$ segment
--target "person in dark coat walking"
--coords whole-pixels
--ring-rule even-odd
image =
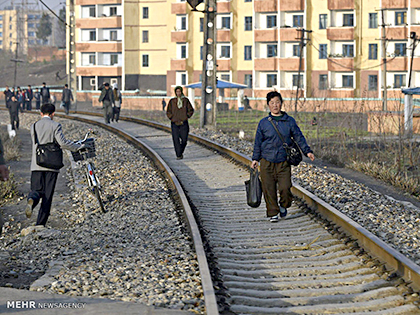
[[[26,109],[29,111],[33,110],[32,109],[33,91],[31,88],[31,85],[28,85],[28,89],[26,90],[25,97]]]
[[[165,111],[166,105],[167,105],[165,100],[163,98],[162,101],[162,110]]]
[[[36,225],[46,225],[50,212],[54,192],[59,172],[57,169],[51,169],[39,166],[36,162],[36,152],[35,135],[34,130],[36,129],[37,138],[39,144],[43,144],[50,143],[55,141],[62,149],[67,149],[71,151],[76,151],[84,147],[83,145],[74,143],[74,142],[66,139],[63,133],[61,124],[53,121],[55,110],[55,105],[47,103],[41,106],[41,119],[31,126],[32,149],[31,172],[31,191],[28,195],[27,200],[27,205],[25,211],[26,216],[30,218],[34,209],[41,200],[41,204],[37,219]]]
[[[12,92],[6,84],[5,91],[3,92],[5,99],[6,108],[10,108],[8,106],[8,102],[10,101],[11,97],[13,94]]]
[[[38,88],[36,88],[34,93],[34,97],[36,102],[36,110],[40,110],[41,102],[41,93],[40,93]]]
[[[74,101],[73,94],[72,96],[72,91],[68,88],[68,84],[65,84],[62,94],[62,99],[61,99],[64,104],[65,112],[68,116],[71,103],[71,101]]]
[[[183,159],[183,153],[186,147],[189,133],[189,128],[188,119],[192,117],[194,110],[189,100],[184,96],[182,87],[178,85],[175,89],[176,97],[172,98],[169,102],[167,108],[167,117],[171,120],[171,124],[172,136],[176,155],[178,159]]]
[[[315,157],[295,120],[285,112],[281,111],[283,101],[280,92],[273,91],[267,94],[267,101],[270,111],[269,116],[264,118],[259,122],[256,134],[251,166],[252,168],[256,169],[260,161],[260,169],[262,188],[266,204],[267,214],[271,222],[279,222],[279,217],[285,217],[287,214],[287,209],[292,205],[293,196],[290,190],[292,186],[291,177],[291,166],[287,161],[287,154],[282,141],[271,122],[273,122],[289,146],[292,144],[292,138],[296,141],[303,153],[313,161]],[[277,188],[280,195],[280,206],[278,203]]]
[[[109,124],[110,120],[113,116],[113,105],[115,105],[114,99],[114,95],[112,89],[110,89],[109,83],[105,83],[98,101],[103,103],[103,107],[105,123]]]
[[[120,90],[119,92],[117,85],[113,90],[114,99],[115,105],[113,109],[113,115],[111,121],[114,121],[118,122],[120,114],[122,102],[122,95]]]
[[[12,96],[10,101],[8,103],[7,108],[9,109],[10,121],[12,126],[12,130],[18,130],[19,128],[19,113],[20,105],[15,96]]]
[[[41,95],[42,104],[45,104],[50,103],[50,92],[48,87],[47,87],[45,82],[42,83],[43,86],[40,91]]]

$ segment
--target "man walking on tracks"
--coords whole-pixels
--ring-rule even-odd
[[[114,100],[114,96],[113,92],[110,88],[109,83],[105,83],[98,101],[103,103],[103,106],[105,123],[109,124],[110,120],[113,116],[113,105],[115,104]]]
[[[47,87],[45,82],[42,83],[43,86],[40,91],[42,99],[42,104],[45,104],[50,103],[50,92],[48,87]]]
[[[172,98],[169,102],[167,108],[167,117],[171,120],[171,124],[172,136],[177,159],[183,159],[183,153],[186,147],[188,138],[189,128],[188,119],[193,116],[194,110],[189,100],[184,96],[182,87],[178,85],[175,89],[176,97]]]
[[[61,124],[53,121],[55,110],[55,105],[48,103],[41,106],[41,119],[31,126],[32,148],[31,175],[31,191],[27,198],[26,216],[30,218],[34,209],[38,203],[42,200],[37,219],[36,225],[46,225],[50,212],[54,192],[59,171],[59,169],[46,168],[38,165],[36,156],[38,144],[57,143],[60,149],[67,149],[73,151],[81,149],[83,145],[76,144],[64,137]]]
[[[12,129],[13,130],[19,129],[19,113],[20,105],[15,96],[14,95],[10,98],[12,99],[7,103],[7,107],[9,110],[10,118]]]
[[[32,109],[33,91],[30,84],[29,86],[28,84],[28,88],[25,93],[25,98],[26,110],[31,111]]]
[[[73,96],[71,91],[68,87],[68,84],[65,84],[62,94],[62,102],[64,102],[64,106],[66,115],[70,114],[69,113],[69,112],[71,101],[74,101]]]

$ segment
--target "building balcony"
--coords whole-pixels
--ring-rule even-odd
[[[408,65],[407,63],[408,57],[398,57],[391,59],[387,58],[387,71],[407,71],[408,69]],[[383,68],[383,67],[384,66],[380,67]]]
[[[386,37],[392,39],[396,40],[397,39],[406,40],[407,38],[408,31],[406,26],[396,26],[394,27],[387,27],[386,30]]]
[[[221,2],[217,2],[217,13],[230,13],[231,11],[231,1],[225,1]]]
[[[188,41],[185,39],[187,38],[186,34],[186,30],[181,30],[179,31],[171,31],[171,42],[184,42]]]
[[[216,64],[217,62],[217,70],[220,71],[230,71],[231,69],[231,59],[227,59],[226,58],[222,59],[217,59]]]
[[[276,41],[278,40],[277,29],[264,29],[262,30],[255,30],[254,33],[254,38],[255,42],[271,42]]]
[[[79,52],[122,52],[122,43],[120,42],[98,42],[92,41],[94,42],[80,42],[76,43],[76,51]]]
[[[122,75],[122,67],[110,66],[80,66],[76,69],[78,77],[79,76],[111,76],[113,77]]]
[[[406,0],[382,0],[382,8],[385,9],[394,9],[407,8],[408,6],[408,1]]]
[[[171,14],[186,14],[187,10],[187,6],[186,2],[175,2],[171,4]]]
[[[122,26],[122,20],[121,16],[113,16],[111,17],[86,18],[76,19],[76,28],[85,29],[89,29],[100,28],[98,29],[107,28],[121,28]]]
[[[280,11],[304,11],[305,9],[305,1],[303,0],[280,0]]]
[[[353,89],[348,89],[342,88],[344,89],[335,88],[328,91],[328,97],[333,98],[353,98],[355,95],[355,90]]]
[[[411,0],[411,8],[420,8],[420,0]]]
[[[331,10],[354,10],[355,6],[354,5],[354,0],[328,0],[328,9]]]
[[[230,29],[220,29],[218,30],[217,31],[217,42],[230,42]]]
[[[254,61],[254,70],[257,71],[272,71],[277,70],[277,58],[256,58]]]
[[[99,1],[100,3],[101,4],[122,4],[122,0],[100,0],[102,1],[94,0],[75,0],[75,5],[94,5],[98,4]]]
[[[257,12],[273,12],[277,11],[277,0],[255,0],[254,3],[254,11]]]
[[[410,28],[411,30],[411,32],[416,32],[416,35],[419,36],[420,34],[420,25],[414,25],[412,24]]]
[[[341,40],[354,40],[354,27],[328,27],[327,30],[327,39],[330,40],[334,41]]]
[[[280,40],[283,41],[298,41],[300,36],[300,33],[297,28],[280,28]]]
[[[171,70],[176,71],[185,71],[187,66],[186,59],[171,59]]]
[[[299,58],[292,57],[290,58],[256,58],[254,61],[254,69],[257,71],[275,71],[279,70],[286,71],[299,71]],[[305,60],[306,59],[302,58],[302,71],[306,70],[305,69]]]
[[[339,72],[343,71],[347,72],[349,71],[353,71],[354,65],[354,58],[350,57],[344,57],[340,58],[334,57],[330,57],[328,60],[328,71],[335,71]]]
[[[414,57],[413,61],[413,65],[412,70],[415,71],[420,71],[420,57]]]
[[[284,71],[299,71],[299,58],[297,57],[291,57],[289,58],[279,58],[279,70]],[[301,72],[305,70],[305,58],[302,58],[301,68]],[[277,66],[276,69],[277,71]]]

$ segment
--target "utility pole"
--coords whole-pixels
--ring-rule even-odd
[[[19,62],[23,62],[23,60],[19,60],[18,58],[18,54],[19,42],[15,42],[14,44],[16,44],[15,57],[16,58],[12,59],[9,60],[15,63],[14,72],[14,82],[13,86],[14,90],[16,88],[17,72],[17,65]]]
[[[310,39],[309,38],[305,38],[305,34],[308,34],[312,32],[311,30],[306,30],[304,28],[296,30],[300,33],[300,37],[297,39],[300,39],[299,50],[299,65],[298,76],[296,92],[295,107],[294,105],[295,111],[294,109],[296,115],[297,112],[297,105],[299,96],[300,82],[300,77],[302,69],[303,50],[307,43]]]
[[[413,64],[414,56],[414,52],[419,40],[416,35],[416,32],[412,32],[410,33],[410,37],[412,40],[412,46],[411,59],[410,63],[409,78],[407,89],[411,87],[411,80]]]
[[[387,79],[386,75],[387,71],[387,66],[386,45],[386,40],[387,42],[385,24],[384,10],[382,7],[381,11],[382,17],[382,32],[381,41],[382,47],[383,67],[382,73],[383,89],[383,111],[387,111]]]
[[[74,108],[77,113],[77,83],[76,66],[75,31],[75,15],[74,0],[69,0],[69,5],[67,8],[67,24],[70,26],[67,28],[68,32],[68,53],[67,60],[68,64],[67,83],[70,89],[73,93],[75,107]]]

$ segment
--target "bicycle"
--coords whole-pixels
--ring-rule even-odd
[[[102,212],[104,213],[106,212],[101,196],[101,186],[98,178],[95,173],[95,167],[93,163],[87,160],[96,156],[95,142],[94,138],[87,138],[91,132],[91,129],[85,135],[84,139],[76,142],[78,144],[84,144],[84,148],[81,149],[75,152],[71,152],[75,162],[81,162],[82,165],[85,166],[86,171],[85,175],[90,189],[98,201]]]

